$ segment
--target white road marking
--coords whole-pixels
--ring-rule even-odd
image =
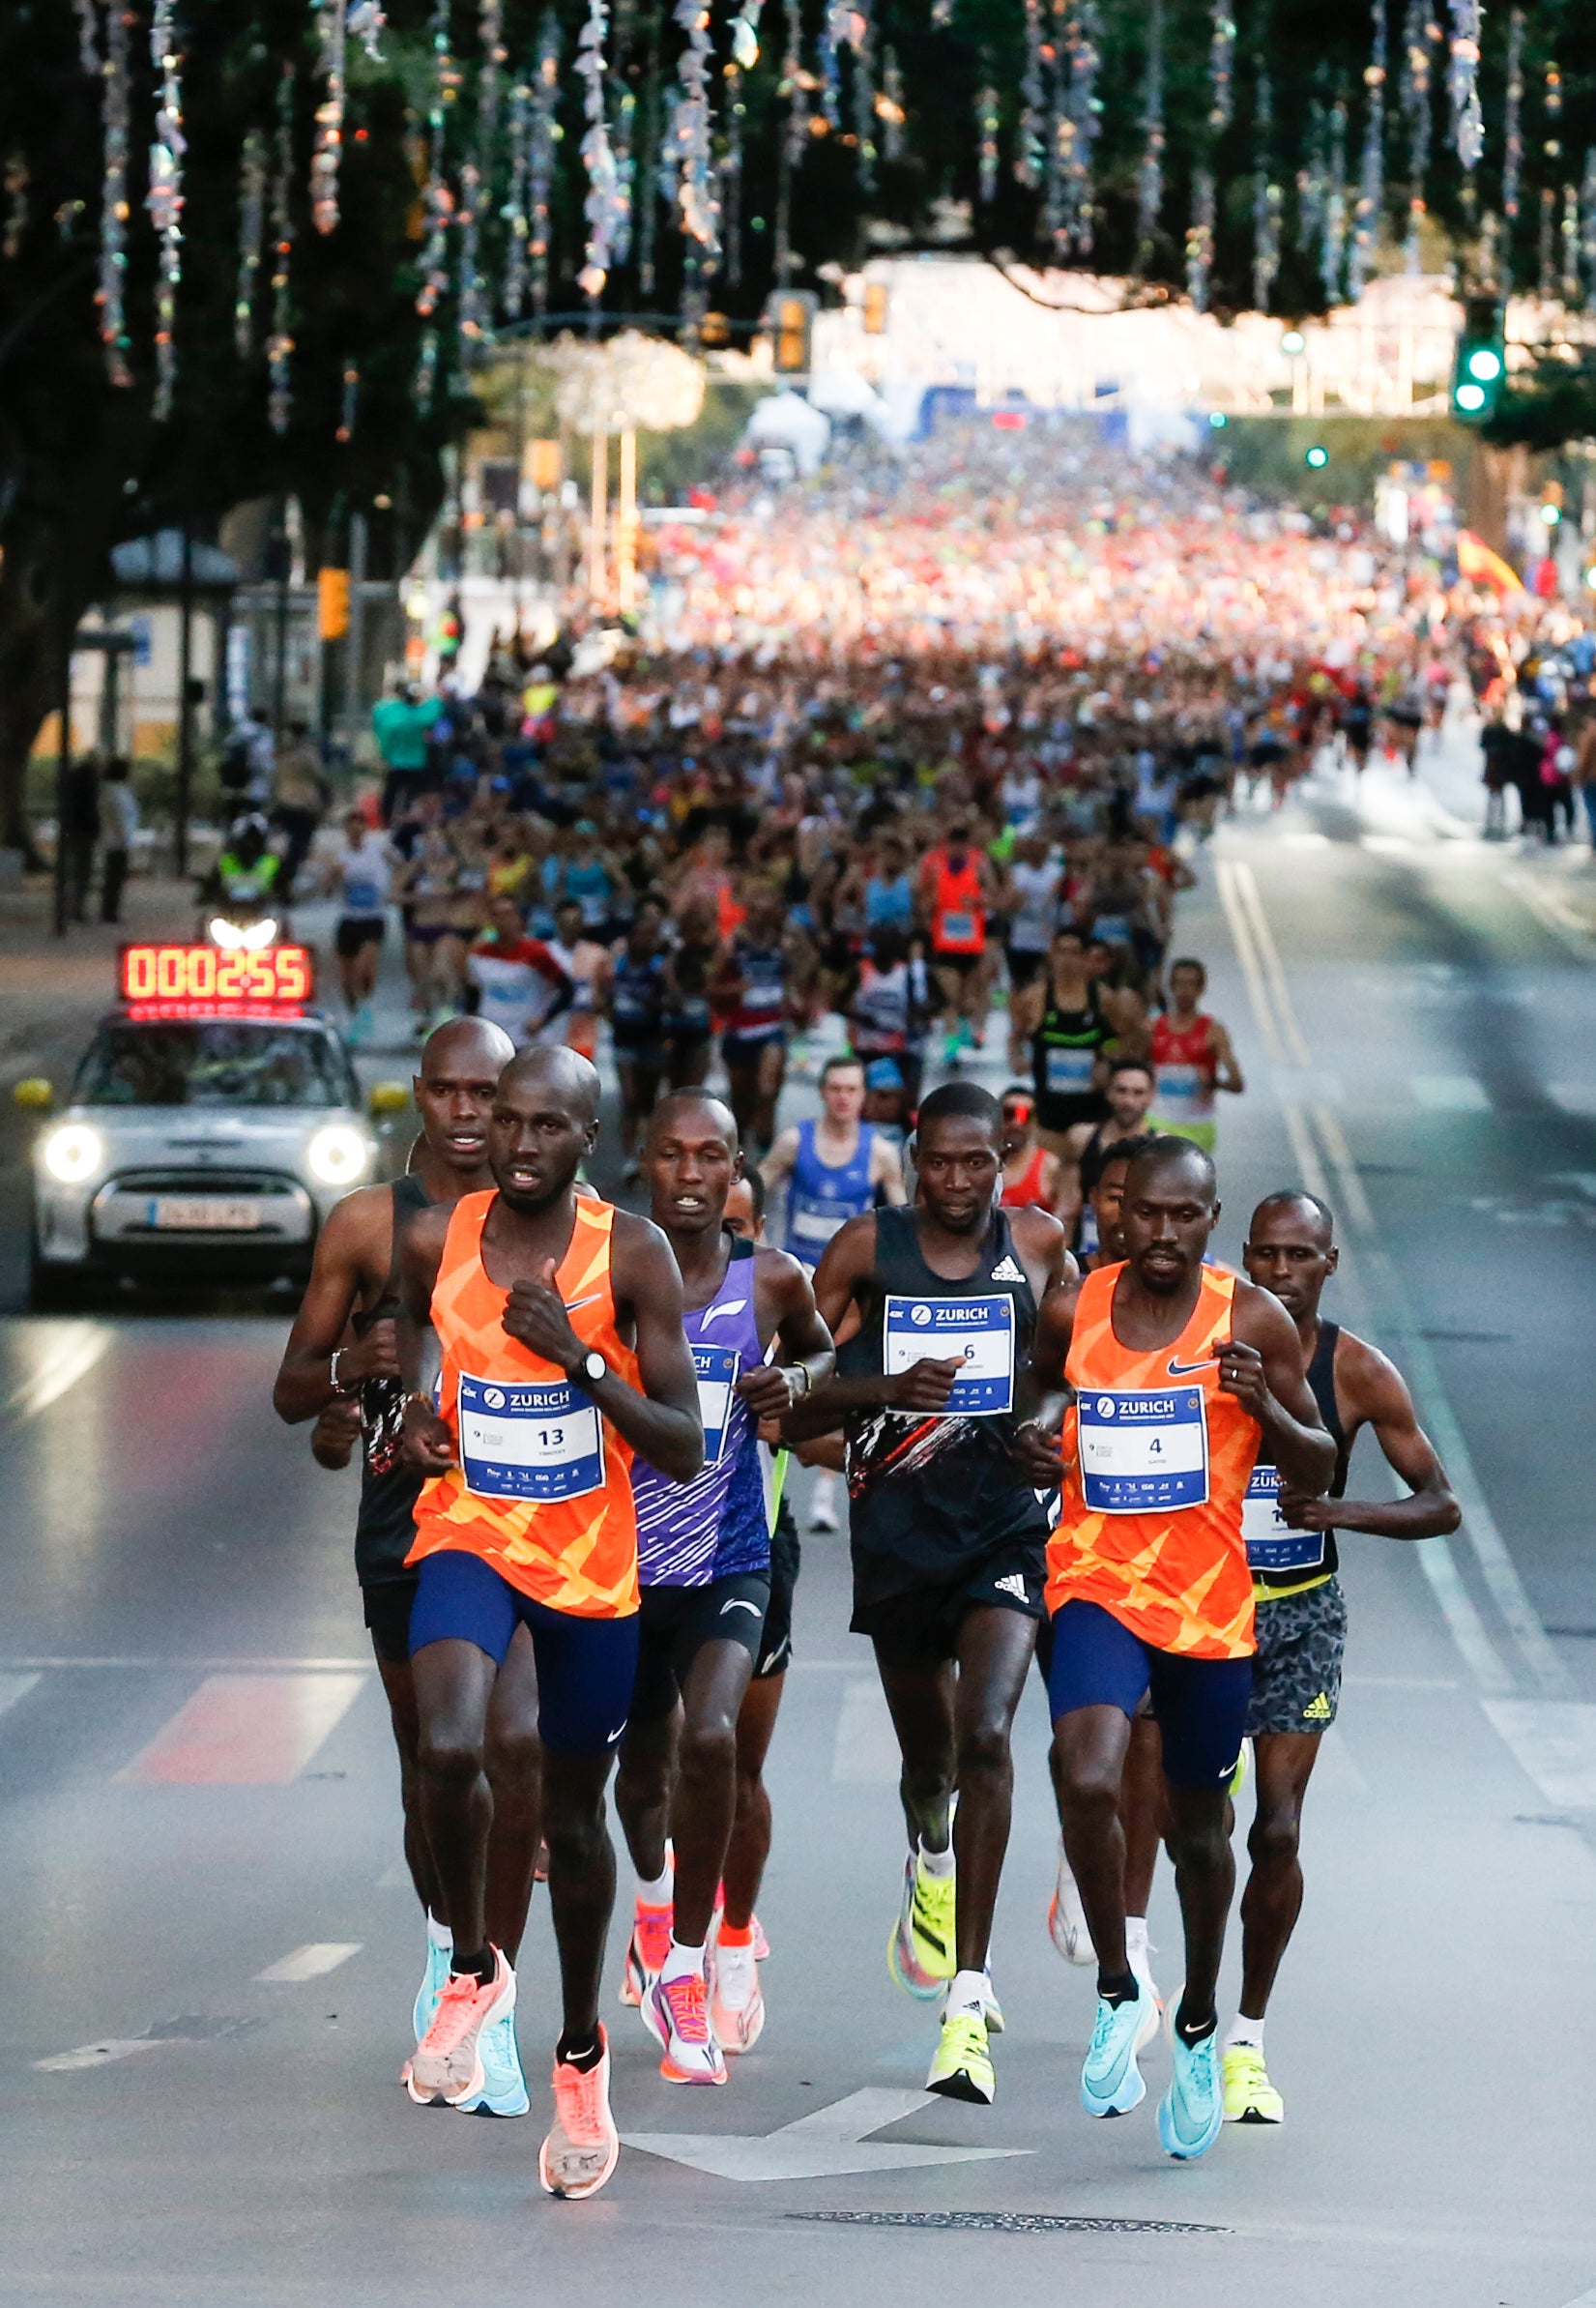
[[[0,1714],[4,1714],[33,1690],[41,1680],[40,1673],[34,1672],[17,1674],[0,1673]]]
[[[1565,2308],[1596,2308],[1596,2287],[1584,2292],[1575,2299],[1565,2304]]]
[[[363,1943],[315,1943],[303,1945],[254,1975],[256,1983],[294,1984],[320,1977],[334,1971],[362,1949]]]
[[[191,1670],[196,1673],[355,1673],[368,1676],[372,1666],[371,1657],[285,1657],[130,1654],[126,1655],[73,1656],[63,1655],[0,1658],[0,1671]]]
[[[14,1391],[1,1408],[6,1416],[20,1420],[40,1415],[78,1385],[104,1356],[114,1335],[108,1326],[84,1320],[65,1323],[29,1324],[21,1333],[32,1344],[37,1336],[43,1348],[32,1372]]]
[[[1583,917],[1552,889],[1523,867],[1504,867],[1499,877],[1501,885],[1520,899],[1568,950],[1583,961],[1596,957],[1596,941]]]
[[[861,1678],[845,1684],[836,1728],[831,1773],[832,1784],[872,1785],[897,1785],[901,1770],[901,1758],[885,1699],[878,1680]]]
[[[1474,1077],[1466,1075],[1440,1075],[1422,1074],[1411,1077],[1411,1088],[1417,1103],[1427,1110],[1436,1112],[1483,1112],[1491,1110],[1492,1101],[1483,1085]]]
[[[209,1677],[133,1759],[113,1776],[115,1785],[287,1785],[298,1779],[370,1680],[363,1672],[338,1675],[218,1675]]]
[[[145,2052],[159,2048],[169,2039],[142,2036],[134,2039],[107,2039],[40,2060],[32,2063],[37,2071],[48,2073],[67,2073],[99,2067]]]
[[[1407,857],[1415,854],[1418,844],[1406,836],[1366,833],[1359,836],[1360,845],[1364,850],[1379,855],[1398,857]]]
[[[623,2134],[625,2146],[740,2183],[795,2180],[1010,2157],[1034,2152],[1025,2149],[875,2144],[865,2136],[919,2111],[942,2103],[923,2090],[865,2088],[765,2136],[671,2135]]]
[[[1282,847],[1293,850],[1323,850],[1333,846],[1329,836],[1318,832],[1286,833],[1282,838]]]
[[[1482,1701],[1486,1713],[1524,1771],[1554,1808],[1596,1810],[1596,1705],[1567,1701],[1490,1699]]]

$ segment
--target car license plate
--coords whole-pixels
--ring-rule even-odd
[[[192,1231],[257,1231],[261,1224],[261,1209],[258,1201],[218,1197],[160,1197],[152,1200],[148,1221],[160,1230]]]

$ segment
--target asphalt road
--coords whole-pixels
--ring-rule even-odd
[[[1427,2308],[1558,2308],[1596,2297],[1589,2046],[1596,2035],[1596,1595],[1588,1557],[1592,1264],[1596,1257],[1596,945],[1513,851],[1479,842],[1453,789],[1324,774],[1289,813],[1233,821],[1183,909],[1180,944],[1205,955],[1250,1081],[1221,1125],[1226,1251],[1262,1190],[1303,1180],[1336,1205],[1348,1248],[1336,1310],[1390,1346],[1409,1372],[1469,1511],[1449,1545],[1348,1544],[1352,1637],[1345,1703],[1309,1800],[1307,1908],[1270,2015],[1270,2067],[1290,2105],[1283,2130],[1231,2129],[1195,2168],[1163,2158],[1151,2119],[1166,2055],[1149,2055],[1152,2096],[1129,2121],[1092,2125],[1075,2101],[1091,1976],[1059,1964],[1044,1928],[1055,1854],[1039,1691],[1023,1711],[1015,1828],[993,1960],[1008,2021],[991,2112],[923,2098],[933,2024],[891,1984],[884,1958],[900,1869],[892,1749],[863,1645],[848,1634],[843,1543],[808,1540],[794,1670],[770,1765],[777,1838],[766,1892],[768,2031],[722,2093],[672,2090],[636,2018],[609,2001],[622,2131],[645,2139],[594,2205],[554,2205],[535,2185],[554,2005],[546,1902],[540,1893],[523,1960],[519,2020],[534,2117],[501,2124],[414,2108],[396,2085],[422,1935],[399,1859],[393,1761],[349,1566],[354,1483],[319,1473],[267,1400],[286,1313],[269,1302],[132,1304],[76,1319],[0,1319],[0,1926],[8,1952],[0,2300],[385,2308],[396,2298],[722,2303],[948,2299],[1255,2308],[1284,2300]],[[1174,1901],[1161,1878],[1152,1925],[1160,1985],[1178,1984]],[[19,1269],[15,1132],[0,1185],[6,1277]]]

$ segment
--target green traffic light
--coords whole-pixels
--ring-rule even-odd
[[[1207,421],[1209,427],[1216,430],[1225,428],[1228,424],[1228,417],[1224,412],[1214,411],[1209,413]]]
[[[1481,384],[1491,384],[1502,376],[1504,364],[1500,355],[1494,347],[1487,346],[1474,349],[1467,357],[1466,365],[1469,377]]]
[[[1326,466],[1329,460],[1329,453],[1322,445],[1315,445],[1306,450],[1304,461],[1309,468],[1319,470]]]

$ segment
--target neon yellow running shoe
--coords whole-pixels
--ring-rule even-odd
[[[1220,2054],[1225,2121],[1278,2125],[1284,2121],[1284,2101],[1268,2078],[1262,2049],[1246,2044],[1227,2047]]]
[[[944,2018],[938,2046],[927,2076],[926,2090],[944,2096],[980,2105],[991,2105],[995,2097],[995,2073],[989,2051],[987,2023],[981,2014],[966,2010]]]
[[[912,1996],[921,2001],[935,1998],[955,1975],[955,1925],[956,1877],[952,1871],[940,1878],[924,1869],[917,1852],[907,1859],[901,1908],[888,1943],[887,1961],[894,1979]]]
[[[1239,1796],[1247,1784],[1252,1765],[1252,1740],[1244,1738],[1236,1764],[1229,1783],[1229,1793],[1233,1800]]]

